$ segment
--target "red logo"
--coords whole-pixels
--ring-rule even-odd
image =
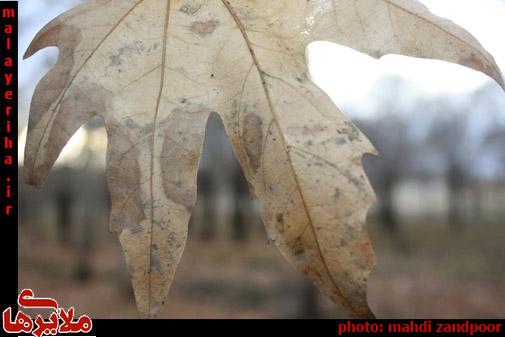
[[[11,334],[16,334],[25,333],[37,337],[63,335],[73,333],[89,333],[92,329],[92,321],[88,316],[84,315],[77,318],[74,317],[74,308],[72,307],[68,310],[59,307],[57,301],[51,298],[36,298],[31,289],[24,289],[18,297],[18,304],[20,308],[29,309],[50,309],[52,312],[47,320],[39,315],[34,319],[19,309],[14,318],[12,314],[12,308],[10,307],[3,311],[2,318],[2,325],[5,332]]]

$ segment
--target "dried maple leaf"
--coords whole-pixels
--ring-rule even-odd
[[[308,43],[318,40],[338,42],[377,57],[392,53],[457,62],[488,74],[503,86],[504,82],[493,59],[472,36],[452,23],[432,15],[419,2],[408,0],[206,0],[92,0],[65,13],[48,24],[35,38],[26,53],[26,57],[47,46],[58,46],[60,51],[59,64],[39,83],[32,102],[25,158],[26,177],[33,185],[41,184],[63,147],[75,131],[93,115],[103,116],[108,134],[107,176],[112,200],[111,228],[118,233],[130,271],[139,310],[144,316],[153,316],[158,312],[167,294],[186,241],[188,220],[195,201],[197,171],[207,118],[211,111],[219,112],[238,159],[254,193],[261,201],[263,218],[270,237],[289,261],[309,277],[351,316],[374,317],[366,302],[366,283],[375,260],[365,225],[366,211],[375,198],[361,164],[363,153],[374,153],[374,148],[362,134],[307,77],[305,50]]]

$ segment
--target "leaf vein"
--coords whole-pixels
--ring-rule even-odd
[[[148,294],[148,305],[149,315],[151,315],[152,283],[152,262],[151,255],[152,257],[153,235],[155,206],[154,203],[154,155],[157,132],[157,128],[159,113],[164,86],[165,76],[166,60],[168,40],[168,31],[170,14],[171,4],[171,0],[168,0],[165,17],[163,40],[162,65],[161,66],[160,83],[154,116],[153,129],[151,143],[150,174],[150,197],[151,201],[150,203],[151,207],[150,236],[150,241],[148,259],[148,273],[149,277]]]
[[[84,68],[88,62],[95,54],[98,50],[108,39],[112,34],[119,26],[144,0],[139,0],[134,6],[127,11],[104,37],[93,50],[76,72],[71,78],[60,96],[51,113],[48,121],[44,127],[41,137],[41,141],[39,141],[35,150],[33,159],[32,164],[32,171],[36,170],[35,169],[41,145],[50,125],[52,124],[56,116],[58,110],[61,105],[64,98],[66,94],[77,77],[81,72]]]
[[[309,209],[302,190],[300,182],[289,153],[289,147],[283,133],[275,110],[272,101],[270,93],[266,85],[265,75],[253,50],[253,47],[248,37],[247,32],[243,24],[231,6],[229,2],[225,0],[221,0],[223,4],[229,12],[235,22],[243,37],[250,53],[255,66],[259,74],[266,98],[270,109],[272,113],[274,122],[279,130],[284,147],[288,153],[288,160],[298,189],[303,203],[316,245],[320,257],[325,270],[335,289],[348,308],[352,311],[357,314],[356,310],[352,306],[351,304],[342,293],[331,273],[324,257],[322,251],[317,235]]]

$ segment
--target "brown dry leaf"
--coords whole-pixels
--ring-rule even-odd
[[[494,60],[468,33],[448,21],[435,17],[415,1],[399,0],[222,0],[91,0],[54,19],[36,37],[26,53],[27,57],[48,46],[58,46],[60,51],[59,63],[39,84],[32,102],[25,158],[25,175],[32,184],[41,184],[64,146],[75,131],[93,115],[103,116],[109,138],[107,172],[112,201],[111,229],[118,233],[130,271],[139,310],[143,316],[155,316],[166,297],[186,241],[188,220],[195,202],[197,172],[207,118],[211,111],[219,112],[235,152],[253,191],[261,199],[263,219],[270,237],[289,261],[309,277],[348,314],[357,317],[373,317],[366,300],[367,278],[374,264],[374,254],[367,234],[365,220],[368,207],[374,202],[374,195],[361,165],[363,153],[374,153],[374,148],[362,134],[308,78],[305,51],[307,44],[316,40],[336,41],[376,56],[393,53],[436,58],[463,64],[487,74],[503,85],[503,81]]]

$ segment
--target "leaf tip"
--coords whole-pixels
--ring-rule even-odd
[[[32,56],[40,50],[52,46],[58,46],[57,42],[61,31],[61,24],[59,18],[56,18],[39,31],[33,39],[23,55],[23,61]]]
[[[29,46],[27,48],[23,55],[23,60],[25,60],[31,57],[32,56],[42,48],[38,48],[37,43],[38,40],[36,36],[31,42]]]
[[[149,300],[149,296],[153,296],[146,292],[142,292],[137,286],[134,290],[136,301],[137,310],[140,318],[143,319],[156,319],[159,317],[159,313],[161,309],[161,304],[156,306],[156,301],[154,304],[152,303],[153,299]]]
[[[369,307],[370,306],[367,306],[364,311],[363,314],[363,318],[366,319],[376,319],[376,317],[375,315]]]
[[[499,77],[497,77],[499,78],[494,80],[496,80],[498,84],[505,93],[505,81],[502,74],[500,73]]]
[[[138,307],[139,317],[142,319],[157,319],[159,314],[158,310],[140,310],[142,309]]]
[[[32,42],[28,47],[23,55],[23,60],[25,60],[29,58],[35,54],[39,49],[35,48],[34,45],[33,40]]]
[[[494,60],[492,66],[482,71],[485,74],[495,81],[501,88],[501,89],[505,91],[505,80],[503,74],[500,69],[500,68]]]

